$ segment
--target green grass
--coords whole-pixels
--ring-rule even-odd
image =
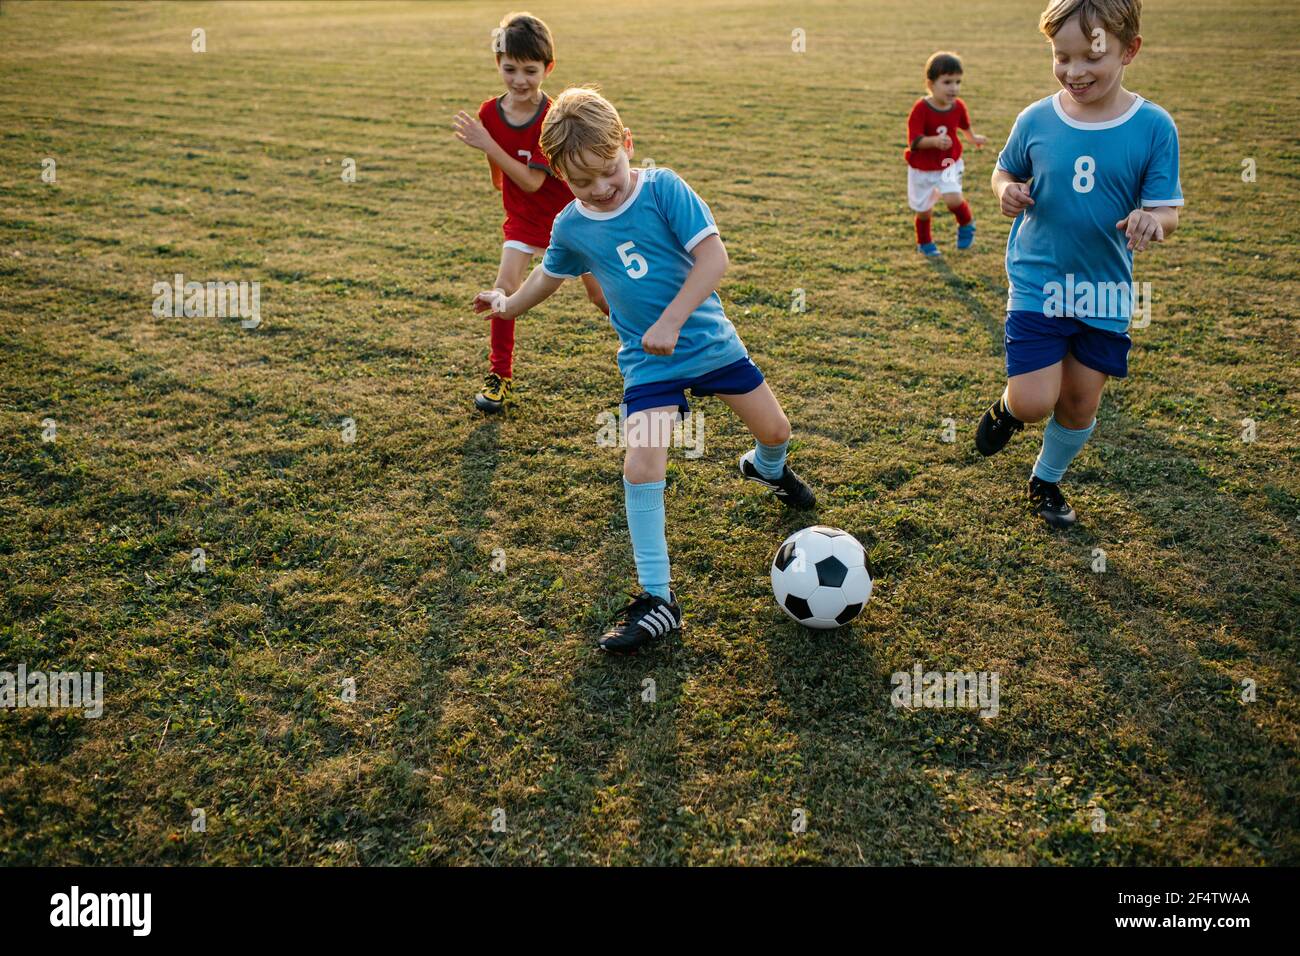
[[[970,447],[976,415],[1002,385],[1003,220],[985,182],[1016,112],[1053,88],[1035,1],[826,3],[792,14],[781,3],[534,4],[557,35],[559,63],[546,89],[598,81],[634,132],[638,157],[677,169],[713,207],[732,258],[723,303],[795,424],[794,460],[822,496],[817,521],[850,530],[868,546],[879,576],[872,603],[849,629],[811,634],[783,618],[765,580],[775,546],[804,523],[732,474],[747,433],[717,399],[705,399],[706,455],[669,463],[669,543],[688,625],[682,641],[629,661],[599,658],[591,637],[635,582],[623,514],[619,451],[596,446],[597,414],[619,405],[614,335],[575,283],[519,323],[519,408],[500,421],[480,418],[469,404],[486,364],[486,326],[466,305],[495,275],[501,212],[481,156],[451,138],[450,115],[497,92],[487,39],[505,4],[2,5],[0,28],[0,667],[105,671],[105,716],[27,710],[0,712],[0,863],[1295,864],[1300,861],[1297,628],[1300,600],[1297,296],[1296,7],[1285,2],[1148,1],[1144,47],[1126,82],[1168,109],[1180,125],[1186,210],[1178,235],[1137,265],[1156,293],[1155,321],[1135,335],[1131,378],[1107,389],[1097,430],[1067,481],[1083,525],[1064,537],[1040,530],[1022,500],[1038,429],[987,462]],[[994,148],[967,156],[978,243],[933,265],[914,254],[904,193],[903,128],[928,53],[955,45],[967,62],[963,94]],[[891,708],[890,673],[924,666],[1001,672],[1001,715]],[[233,319],[154,319],[150,286],[172,276],[261,281],[263,326],[250,332]],[[807,289],[808,314],[789,314],[792,289]],[[208,550],[207,574],[188,572],[193,547]],[[1106,810],[1107,832],[1091,832],[1089,806]],[[206,28],[208,53],[190,52],[192,28]],[[340,182],[342,158],[357,159],[358,182]],[[1256,158],[1258,182],[1240,181],[1242,158]],[[207,833],[190,832],[191,809],[206,809]],[[938,440],[946,417],[959,423],[955,445]],[[40,181],[45,156],[57,159],[57,184]],[[792,29],[807,30],[807,53],[790,52]],[[658,703],[640,701],[643,678],[657,681]],[[58,421],[57,442],[41,442],[43,418]],[[1107,551],[1107,573],[1091,572],[1093,548]],[[807,810],[807,832],[790,832],[794,808]],[[341,441],[342,418],[356,419],[357,442]]]

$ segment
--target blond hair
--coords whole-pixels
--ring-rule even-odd
[[[568,178],[568,171],[583,167],[582,155],[587,152],[606,160],[613,159],[624,144],[624,127],[616,108],[593,87],[574,87],[565,90],[554,100],[545,118],[540,135],[540,147],[552,169],[563,178]]]
[[[1118,38],[1126,48],[1139,33],[1142,0],[1051,0],[1040,17],[1039,30],[1049,38],[1054,38],[1065,23],[1077,14],[1084,36],[1092,36],[1096,26],[1100,25],[1109,33]]]

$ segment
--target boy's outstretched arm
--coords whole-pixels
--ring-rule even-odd
[[[677,295],[662,312],[660,318],[643,334],[642,347],[649,354],[670,355],[674,350],[681,328],[697,307],[716,290],[729,265],[729,258],[722,240],[715,234],[700,241],[691,251],[695,262]]]
[[[547,174],[542,170],[534,169],[512,157],[493,139],[479,119],[462,110],[453,119],[455,137],[470,147],[482,150],[496,167],[529,194],[536,191],[544,184]]]
[[[564,279],[551,276],[539,266],[533,270],[526,280],[513,295],[507,296],[499,288],[478,293],[472,303],[475,312],[488,312],[485,318],[499,317],[504,319],[513,320],[552,295],[563,284]]]
[[[1030,196],[1030,189],[1028,185],[1000,167],[995,167],[991,180],[992,189],[999,202],[1001,213],[1013,219],[1029,206],[1034,205],[1034,201]]]
[[[978,149],[983,147],[987,143],[987,138],[974,132],[972,127],[966,128],[958,130],[961,134]]]

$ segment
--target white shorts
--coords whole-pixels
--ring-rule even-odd
[[[508,240],[503,243],[503,248],[509,248],[518,250],[531,255],[541,254],[545,252],[545,248],[540,248],[515,240]]]
[[[944,194],[961,193],[964,168],[964,160],[959,158],[956,162],[942,170],[919,170],[908,165],[908,195],[910,208],[917,212],[925,212],[930,210],[939,196]]]

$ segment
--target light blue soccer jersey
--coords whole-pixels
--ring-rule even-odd
[[[1013,221],[1007,245],[1006,266],[1009,282],[1008,312],[1022,310],[1074,317],[1091,326],[1118,332],[1127,331],[1132,314],[1133,254],[1127,247],[1127,236],[1115,226],[1137,207],[1182,206],[1178,136],[1174,122],[1165,110],[1139,96],[1122,116],[1103,123],[1083,123],[1069,117],[1062,109],[1059,92],[1027,107],[1017,118],[998,160],[998,167],[1023,180],[1031,180],[1032,204]]]
[[[716,290],[699,305],[684,324],[671,356],[651,355],[642,350],[641,338],[677,295],[695,262],[690,252],[700,241],[719,232],[707,204],[670,168],[638,169],[632,193],[616,210],[601,212],[588,209],[575,199],[556,216],[541,268],[551,277],[572,278],[592,272],[609,302],[611,322],[621,342],[617,360],[626,387],[699,376],[748,356],[732,323],[726,317]]]

